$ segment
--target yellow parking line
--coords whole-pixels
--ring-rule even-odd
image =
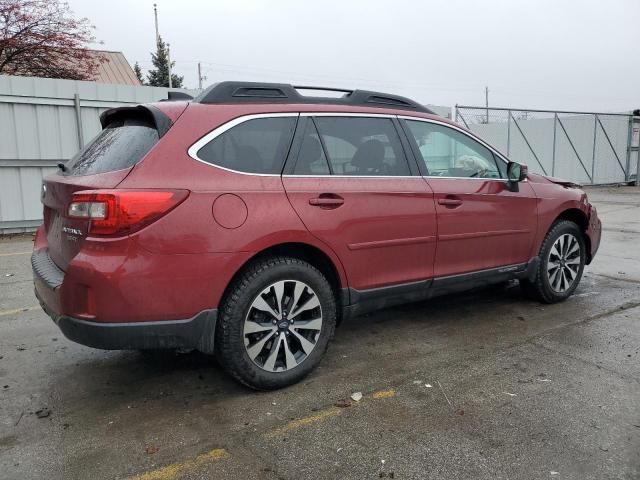
[[[149,471],[130,478],[133,480],[173,480],[184,474],[194,470],[209,463],[218,461],[229,456],[229,453],[224,449],[215,449],[182,462],[171,464],[156,470]]]
[[[9,256],[25,255],[33,253],[31,252],[33,251],[30,251],[26,252],[22,252],[4,253],[0,253],[0,257]]]
[[[383,390],[375,392],[372,395],[373,399],[382,399],[394,397],[396,395],[396,391],[393,389],[389,389],[387,390]]]
[[[41,308],[40,306],[31,306],[29,307],[25,307],[17,309],[9,310],[0,312],[0,316],[12,315],[13,314],[29,311],[37,310]]]
[[[266,437],[271,438],[281,436],[299,428],[309,425],[322,422],[328,418],[340,415],[345,408],[332,407],[327,409],[306,417],[291,421],[284,426],[266,433]],[[375,400],[390,398],[396,396],[396,391],[394,389],[376,391],[372,394],[372,398]]]
[[[289,422],[285,426],[272,431],[266,434],[266,436],[271,438],[283,435],[289,432],[308,425],[324,421],[327,418],[339,415],[343,409],[337,407],[333,407],[316,413],[316,414]]]

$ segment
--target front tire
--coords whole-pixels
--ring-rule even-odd
[[[562,220],[555,223],[548,232],[541,247],[539,255],[540,261],[533,281],[521,280],[520,283],[525,293],[531,298],[546,303],[555,303],[563,301],[573,294],[579,283],[584,269],[586,258],[586,248],[583,234],[578,225],[568,220]]]
[[[271,390],[281,388],[300,381],[318,365],[334,334],[336,322],[336,302],[334,293],[328,281],[320,271],[310,264],[297,258],[283,257],[272,257],[257,261],[244,270],[231,286],[222,303],[215,336],[215,351],[219,362],[226,371],[242,383],[257,390]]]

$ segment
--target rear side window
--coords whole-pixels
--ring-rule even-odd
[[[143,118],[124,118],[114,120],[106,127],[86,146],[71,159],[66,165],[65,175],[91,175],[129,168],[139,162],[159,140],[159,135],[151,121]]]
[[[410,175],[408,164],[396,129],[391,119],[385,118],[361,117],[316,117],[314,119],[332,175],[375,176],[406,176]]]
[[[197,157],[203,161],[218,166],[247,173],[268,174],[280,174],[291,142],[297,119],[296,117],[272,117],[249,120],[235,126],[218,136],[202,147],[197,152]]]

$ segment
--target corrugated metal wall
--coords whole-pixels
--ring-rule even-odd
[[[556,136],[555,161],[553,150],[553,139],[554,119],[530,119],[517,121],[522,133],[512,125],[510,136],[509,146],[507,150],[507,129],[503,124],[495,123],[470,125],[473,131],[500,150],[508,154],[509,159],[527,164],[533,172],[542,173],[567,179],[584,184],[605,184],[625,181],[624,164],[626,160],[629,121],[627,117],[611,117],[601,119],[614,149],[608,143],[598,124],[594,147],[594,119],[583,116],[574,116],[561,119],[574,147],[572,147],[562,129],[557,127]],[[624,165],[617,163],[616,153]]]
[[[81,146],[89,141],[100,131],[99,114],[106,109],[118,106],[156,101],[167,97],[168,88],[100,84],[92,82],[22,77],[0,76],[0,233],[7,233],[31,230],[41,223],[42,209],[40,201],[41,178],[56,170],[56,162],[68,160]],[[198,92],[184,90],[191,95]]]
[[[602,113],[580,114],[517,110],[508,110],[466,106],[457,108],[457,121],[469,128],[508,156],[511,160],[527,164],[530,171],[563,178],[579,183],[597,185],[626,182],[636,177],[637,159],[628,154],[631,115]]]

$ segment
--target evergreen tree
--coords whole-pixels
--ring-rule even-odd
[[[153,64],[155,69],[149,71],[147,75],[148,81],[148,85],[160,87],[169,87],[169,65],[166,45],[160,36],[158,40],[156,52],[151,54]],[[183,77],[172,74],[171,77],[173,88],[182,88]],[[176,62],[171,62],[172,69],[175,63]]]
[[[145,85],[145,83],[142,75],[142,71],[140,66],[137,61],[134,66],[134,70],[135,74],[141,85]]]

